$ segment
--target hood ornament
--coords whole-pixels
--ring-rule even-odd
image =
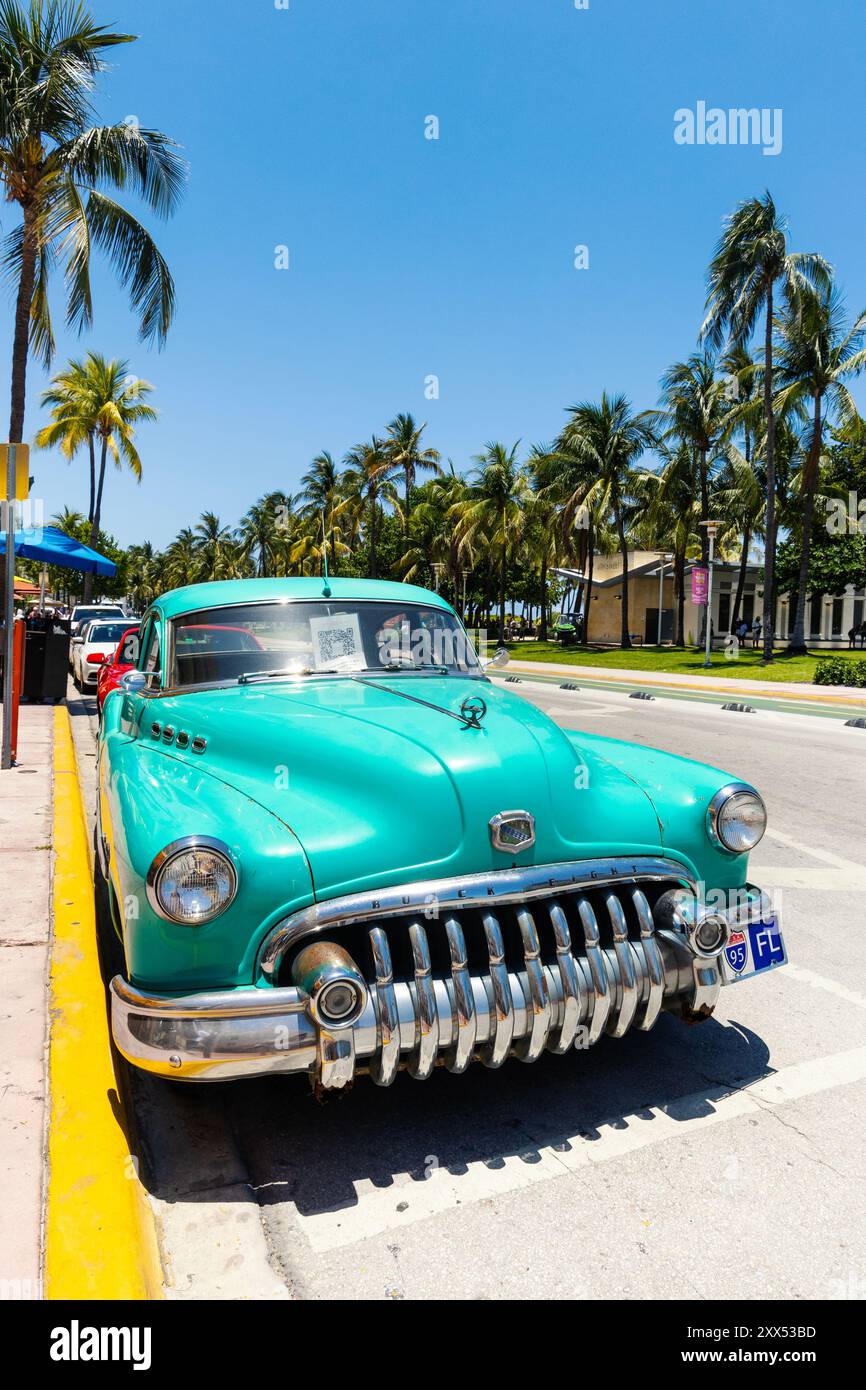
[[[474,695],[464,700],[460,707],[460,715],[466,727],[473,728],[481,728],[481,723],[487,712],[487,704],[480,696]]]
[[[535,842],[535,820],[532,814],[524,810],[511,810],[501,812],[490,819],[489,828],[492,845],[495,849],[507,852],[517,852],[530,848]]]

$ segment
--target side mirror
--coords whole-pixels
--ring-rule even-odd
[[[493,658],[483,663],[484,670],[490,667],[501,668],[507,665],[510,659],[508,650],[504,647],[499,647],[495,653]]]
[[[84,640],[83,636],[76,635],[72,639],[72,645],[78,645],[83,644]]]
[[[147,673],[137,670],[132,670],[125,673],[121,678],[120,683],[120,687],[125,694],[134,695],[140,693],[147,688]]]

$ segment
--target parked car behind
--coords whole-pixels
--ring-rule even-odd
[[[118,688],[123,674],[134,667],[138,657],[138,646],[139,624],[126,627],[113,655],[98,667],[97,690],[98,713],[100,717],[106,697],[110,691]]]
[[[100,619],[89,622],[71,641],[73,681],[79,690],[96,688],[100,668],[105,661],[110,660],[127,627],[126,619],[106,621]]]

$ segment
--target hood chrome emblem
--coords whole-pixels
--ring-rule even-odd
[[[520,851],[531,847],[535,842],[535,820],[532,814],[524,810],[512,810],[501,812],[490,819],[489,828],[492,845],[495,849],[503,851]]]
[[[467,727],[476,728],[481,727],[481,723],[487,712],[486,702],[479,696],[471,696],[464,700],[460,707],[460,715]]]

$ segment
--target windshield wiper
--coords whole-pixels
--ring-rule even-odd
[[[431,663],[417,663],[410,661],[403,662],[395,660],[382,664],[381,666],[364,668],[364,671],[374,673],[378,671],[390,672],[405,671],[433,671],[444,674],[450,674],[450,669],[447,665]]]
[[[242,673],[238,678],[238,684],[244,684],[259,680],[265,680],[273,678],[305,676],[331,674],[340,674],[335,668],[327,668],[317,669],[306,667],[299,669],[269,670]]]

